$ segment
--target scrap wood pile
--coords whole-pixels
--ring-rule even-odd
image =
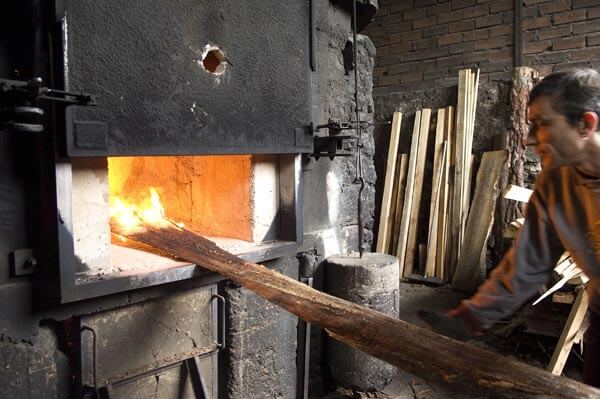
[[[393,118],[376,252],[388,253],[399,257],[402,277],[410,277],[416,269],[422,275],[433,280],[451,282],[456,287],[468,291],[479,285],[486,273],[485,261],[487,240],[492,226],[496,198],[499,194],[498,179],[507,156],[505,151],[488,152],[483,155],[473,198],[471,198],[471,181],[473,160],[472,148],[479,76],[479,71],[459,70],[457,103],[437,110],[435,117],[435,127],[431,126],[433,110],[426,108],[416,111],[409,154],[398,154],[398,144],[400,140],[401,113],[395,112]],[[427,163],[433,164],[431,181],[424,182]],[[430,187],[430,203],[424,204],[424,187]],[[423,212],[429,214],[427,226],[420,222],[423,218]],[[430,129],[435,131],[434,140],[429,140]],[[426,242],[418,241],[419,236],[427,236]],[[434,148],[428,151],[428,142],[433,142]]]

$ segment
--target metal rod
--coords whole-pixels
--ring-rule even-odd
[[[361,184],[360,185],[357,202],[358,208],[358,242],[359,256],[362,258],[364,252],[363,243],[364,239],[362,211],[362,193],[365,185],[363,176],[361,151],[362,143],[362,135],[359,110],[358,95],[358,76],[357,53],[357,9],[356,0],[353,0],[352,19],[353,47],[353,61],[355,86],[354,91],[356,122],[357,147],[356,170],[356,182]]]
[[[297,382],[296,399],[308,399],[308,393],[310,369],[310,358],[311,336],[311,324],[299,318],[298,323],[298,331],[297,372]],[[301,282],[306,284],[312,288],[313,286],[313,277],[309,277],[307,278],[300,278]]]
[[[187,366],[188,362],[195,358],[201,359],[213,355],[219,349],[215,347],[215,348],[207,352],[194,355],[188,359],[179,360],[133,375],[119,380],[114,381],[108,380],[106,385],[114,388],[129,384],[134,381],[150,376],[156,376],[166,371],[174,368],[179,367]]]

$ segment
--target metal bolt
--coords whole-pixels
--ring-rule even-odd
[[[33,257],[28,257],[25,261],[23,266],[24,266],[25,269],[35,268],[36,267],[38,263],[37,260]]]

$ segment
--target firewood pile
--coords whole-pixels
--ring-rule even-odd
[[[450,282],[459,289],[470,291],[482,282],[486,272],[485,267],[486,244],[493,222],[495,199],[498,195],[500,172],[507,158],[506,151],[489,152],[483,155],[474,195],[471,199],[471,187],[473,158],[472,148],[478,89],[479,71],[459,70],[457,103],[437,110],[432,119],[432,109],[426,108],[416,111],[409,154],[398,154],[398,147],[402,114],[395,111],[393,118],[377,244],[377,251],[394,255],[399,257],[402,277],[410,277],[416,271],[433,281]],[[434,165],[430,184],[424,184],[426,163]],[[424,204],[424,187],[432,187],[429,204]],[[429,212],[428,222],[426,226],[419,222],[421,212]],[[426,228],[427,243],[419,242],[420,230]],[[430,131],[435,131],[435,139],[429,140]],[[432,141],[434,148],[430,152],[427,146]],[[432,153],[433,157],[427,158],[427,153]],[[430,124],[435,119],[435,127]]]

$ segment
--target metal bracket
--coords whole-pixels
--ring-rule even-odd
[[[11,273],[13,277],[18,277],[32,274],[37,266],[37,260],[33,256],[33,249],[28,248],[16,250],[10,254],[11,268]]]
[[[310,139],[312,136],[312,126],[306,126],[308,127],[299,128],[295,128],[294,133],[295,145],[298,147],[309,147]]]
[[[79,93],[79,94],[42,87],[42,78],[35,78],[28,81],[24,81],[5,79],[0,79],[0,127],[8,127],[15,131],[39,133],[44,131],[43,122],[44,111],[36,105],[40,100],[58,102],[68,105],[79,105],[81,106],[96,105],[92,96],[87,94]]]
[[[38,77],[25,81],[13,80],[0,78],[0,99],[5,100],[6,98],[19,101],[24,101],[34,103],[40,100],[54,101],[64,103],[71,105],[92,106],[97,105],[92,95],[81,93],[74,93],[42,87],[42,79]]]
[[[329,135],[339,135],[342,130],[351,130],[356,129],[357,125],[357,121],[342,121],[331,119],[328,123],[316,126],[313,130],[315,132],[324,129],[329,129]],[[359,126],[364,129],[370,126],[374,126],[376,124],[365,121],[358,121]]]
[[[317,136],[314,137],[314,153],[311,155],[318,160],[321,156],[329,157],[332,161],[334,157],[347,157],[355,155],[351,151],[343,149],[345,140],[357,139],[353,136],[345,135],[343,136],[327,136],[323,137]]]
[[[357,137],[352,135],[342,135],[343,130],[354,130],[358,126],[363,129],[380,124],[371,123],[366,121],[344,121],[330,120],[327,124],[318,125],[312,129],[314,133],[327,128],[328,136],[314,136],[314,152],[312,155],[316,160],[323,156],[331,159],[342,156],[346,157],[355,155],[353,151],[344,149],[344,142],[351,140],[357,140]],[[382,124],[389,124],[389,122],[385,122]]]
[[[351,135],[342,135],[341,131],[351,129],[351,122],[342,122],[335,120],[331,120],[326,124],[318,125],[312,128],[313,132],[314,133],[327,128],[327,136],[314,136],[314,151],[312,155],[316,160],[323,156],[327,157],[332,160],[336,157],[346,157],[354,155],[350,150],[344,150],[344,143],[350,140],[356,140],[356,137]]]

